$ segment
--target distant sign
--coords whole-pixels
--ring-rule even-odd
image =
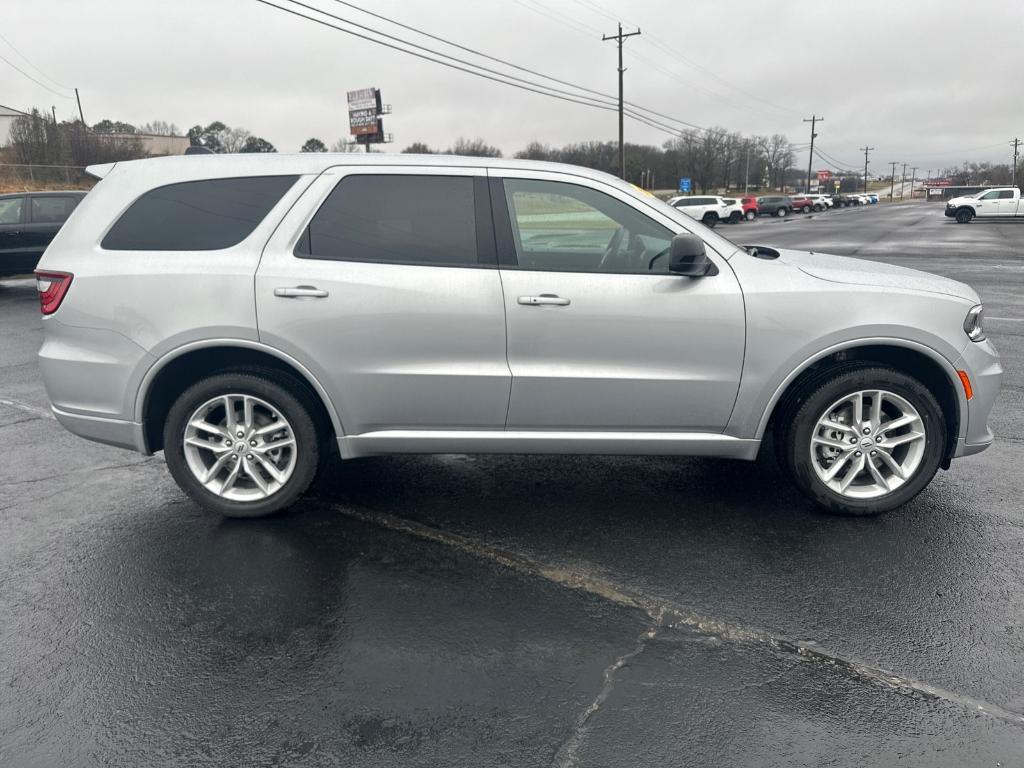
[[[687,177],[683,177],[679,179],[678,190],[680,193],[687,194],[691,192],[692,187],[691,178]]]
[[[348,111],[376,108],[377,104],[377,89],[373,88],[365,88],[347,92]]]
[[[375,108],[360,109],[349,111],[350,135],[364,135],[377,133],[378,129],[378,116]]]
[[[831,172],[828,170],[818,170],[817,173],[817,179],[819,183],[827,183],[831,178]]]

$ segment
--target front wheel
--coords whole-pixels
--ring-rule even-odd
[[[775,215],[780,218],[785,217],[788,213],[788,209],[784,207],[777,208],[777,210]]]
[[[870,515],[888,511],[911,500],[930,482],[942,460],[946,437],[946,422],[933,393],[919,381],[892,368],[866,367],[844,370],[824,378],[784,414],[776,448],[794,482],[806,496],[829,512],[851,515]]]
[[[713,213],[706,213],[702,219],[702,223],[709,228],[714,228],[717,223],[718,223],[719,219],[717,215]]]
[[[814,209],[815,212],[820,212],[823,210],[823,206],[820,204],[815,204]]]
[[[287,379],[275,380],[255,373],[240,372],[218,374],[197,383],[185,390],[172,405],[164,426],[164,448],[167,465],[177,484],[201,506],[228,517],[262,517],[284,509],[296,501],[313,480],[319,461],[319,443],[316,429],[300,385],[286,387]]]
[[[740,212],[735,211],[730,214],[728,221],[730,224],[734,224],[738,223],[742,220],[743,216]]]
[[[958,210],[957,209],[955,218],[958,223],[963,224],[969,223],[974,217],[974,212],[968,208],[962,208]]]

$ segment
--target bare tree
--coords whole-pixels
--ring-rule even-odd
[[[794,157],[792,146],[787,137],[782,134],[775,134],[770,137],[762,137],[760,147],[764,157],[766,177],[769,186],[781,186],[784,182],[785,171],[792,165]]]
[[[502,157],[501,151],[496,147],[487,144],[480,137],[472,140],[461,137],[456,140],[451,148],[446,151],[446,154],[450,154],[467,156],[490,157]]]
[[[413,154],[433,154],[437,152],[432,149],[424,142],[414,142],[402,150],[402,153]]]
[[[137,131],[142,134],[156,135],[161,136],[181,136],[179,128],[173,123],[169,123],[165,121],[156,120],[137,127]]]
[[[338,153],[346,153],[365,152],[363,145],[350,138],[342,137],[331,146],[331,152]]]

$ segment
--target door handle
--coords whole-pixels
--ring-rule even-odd
[[[567,306],[571,303],[570,299],[551,294],[543,294],[536,296],[519,296],[517,300],[518,304],[529,306],[540,306],[544,305],[561,306]]]
[[[316,288],[312,286],[298,286],[294,287],[280,287],[274,289],[274,296],[285,298],[324,298],[329,296],[328,291]]]

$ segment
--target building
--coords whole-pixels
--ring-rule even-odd
[[[0,147],[7,147],[10,143],[10,132],[14,122],[18,117],[27,116],[27,113],[0,104]]]
[[[143,151],[149,156],[182,155],[190,145],[190,140],[185,136],[175,136],[135,133],[111,133],[97,135],[120,141],[127,141],[138,140]]]

